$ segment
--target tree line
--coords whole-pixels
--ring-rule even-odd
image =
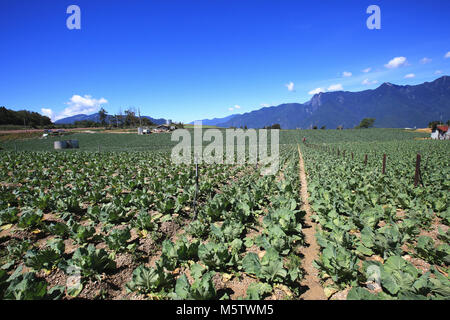
[[[51,125],[52,123],[50,118],[42,115],[36,112],[32,112],[24,110],[16,111],[8,109],[2,105],[0,108],[0,125],[17,125],[36,128],[36,127],[41,126]]]
[[[444,125],[444,123],[440,121],[433,121],[428,124],[428,127],[432,129],[432,131],[435,131],[438,125]],[[447,120],[447,122],[445,124],[448,126],[450,126],[450,120]]]

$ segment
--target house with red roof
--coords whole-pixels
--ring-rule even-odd
[[[447,125],[437,125],[436,128],[436,130],[432,132],[431,137],[432,139],[439,140],[450,140],[450,135],[449,126]]]

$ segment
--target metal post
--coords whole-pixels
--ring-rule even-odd
[[[419,154],[417,154],[416,160],[415,177],[414,182],[414,186],[416,187],[419,181],[420,171],[420,167],[421,155]]]

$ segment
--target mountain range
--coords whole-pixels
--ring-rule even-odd
[[[79,121],[83,121],[88,120],[86,121],[100,122],[100,118],[99,113],[93,113],[95,114],[88,115],[84,114],[80,114],[60,119],[55,121],[54,123],[57,124],[74,124],[74,122]],[[142,118],[146,118],[150,120],[154,123],[160,125],[160,124],[164,124],[166,123],[166,119],[161,118],[159,119],[155,119],[151,117],[147,116],[141,116]],[[112,121],[113,116],[109,115],[107,115],[106,122]]]
[[[436,120],[446,121],[450,119],[450,76],[443,76],[433,81],[415,85],[396,85],[388,82],[384,83],[377,88],[358,92],[338,91],[315,94],[307,103],[290,103],[267,107],[247,113],[234,115],[223,118],[208,120],[202,120],[203,124],[213,121],[214,125],[221,127],[237,127],[260,128],[277,123],[281,125],[282,129],[310,128],[315,126],[333,129],[340,125],[346,128],[352,128],[359,124],[363,118],[375,118],[375,127],[403,128],[408,127],[426,127],[429,122]]]
[[[450,76],[443,76],[433,81],[415,85],[397,85],[387,82],[383,83],[378,88],[356,92],[342,91],[327,92],[315,94],[307,103],[289,103],[268,107],[242,114],[234,114],[226,117],[201,120],[203,125],[211,125],[221,127],[237,127],[260,128],[278,123],[282,129],[311,128],[315,126],[320,127],[324,126],[329,129],[333,129],[339,126],[346,128],[352,128],[358,125],[363,118],[375,118],[374,127],[396,128],[415,127],[426,127],[429,122],[437,120],[446,121],[450,119]],[[76,121],[89,120],[99,122],[99,113],[89,115],[81,114],[57,120],[55,124],[72,124]],[[155,119],[148,116],[142,116],[157,124],[166,124],[166,119]]]
[[[239,114],[235,114],[222,118],[204,119],[200,121],[202,121],[202,125],[215,126],[216,126],[221,123],[223,123],[229,121],[236,116],[239,116]],[[188,124],[194,124],[195,121],[191,122]]]

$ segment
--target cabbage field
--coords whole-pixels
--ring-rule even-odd
[[[305,237],[305,229],[314,230],[319,249],[315,254],[313,264],[325,297],[329,299],[449,299],[450,221],[450,145],[448,141],[423,140],[424,134],[392,129],[368,129],[360,130],[280,130],[280,169],[276,175],[262,175],[259,166],[251,165],[199,164],[198,191],[196,191],[195,165],[173,165],[170,158],[170,134],[149,135],[77,134],[71,135],[80,141],[80,149],[52,151],[53,140],[34,139],[4,142],[0,155],[0,299],[180,299],[209,300],[213,299],[292,300],[303,299],[309,288],[305,284],[306,271],[304,251],[310,246]],[[307,176],[308,199],[302,198],[300,173],[303,169]],[[305,205],[309,202],[316,230],[307,222]],[[417,153],[421,155],[419,181],[415,184]],[[305,167],[300,166],[300,151]],[[383,174],[383,155],[386,159]]]

